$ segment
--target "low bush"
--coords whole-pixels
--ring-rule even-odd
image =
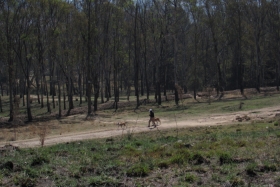
[[[90,187],[93,186],[106,186],[110,187],[111,186],[113,187],[120,186],[121,182],[120,184],[119,180],[108,176],[96,176],[88,179],[89,183],[89,185]]]
[[[197,177],[195,175],[187,173],[184,178],[184,182],[185,181],[189,183],[194,183],[197,179]]]
[[[137,164],[128,169],[126,173],[127,173],[127,176],[132,177],[143,177],[148,175],[149,171],[148,166],[144,165]]]
[[[49,163],[49,159],[39,156],[35,157],[32,161],[31,166],[35,166],[44,164],[45,163]]]
[[[232,158],[230,154],[228,153],[221,153],[219,157],[220,165],[232,163]]]

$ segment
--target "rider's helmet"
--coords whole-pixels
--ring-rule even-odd
[[[152,110],[153,109],[148,110],[151,112]]]

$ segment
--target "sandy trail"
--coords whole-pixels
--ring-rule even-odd
[[[177,123],[174,119],[168,119],[162,118],[161,120],[162,122],[160,126],[157,127],[160,129],[164,129],[190,127],[199,126],[203,126],[224,125],[237,123],[236,118],[238,116],[242,116],[246,115],[250,117],[250,121],[255,120],[253,121],[272,118],[276,115],[280,115],[280,106],[275,107],[263,108],[262,109],[247,111],[242,111],[223,114],[213,114],[203,115],[199,117],[195,117],[185,120],[177,119]],[[146,131],[157,130],[147,128],[147,126],[142,124],[136,125],[131,125],[124,129],[119,128],[104,130],[85,132],[74,133],[54,136],[50,136],[46,137],[44,144],[46,146],[54,145],[56,144],[77,141],[92,139],[112,137],[117,136],[129,133],[126,131],[133,131],[133,133],[145,132]],[[37,137],[33,139],[23,140],[9,142],[9,144],[22,148],[39,147],[41,145]],[[0,142],[0,147],[7,145],[7,142]],[[148,119],[138,119],[138,121],[147,120]]]

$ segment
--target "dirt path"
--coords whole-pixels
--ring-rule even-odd
[[[280,114],[280,106],[278,107],[272,107],[249,111],[243,111],[231,113],[223,114],[213,114],[205,115],[198,117],[194,117],[190,119],[184,120],[177,119],[177,123],[174,119],[167,119],[163,118],[161,119],[162,123],[158,128],[160,129],[179,128],[186,127],[203,126],[224,125],[231,124],[239,122],[236,120],[237,116],[243,117],[247,116],[251,119],[248,121],[264,120],[268,120]],[[121,135],[126,134],[130,131],[134,133],[156,130],[147,128],[147,126],[142,124],[136,125],[131,125],[127,127],[128,128],[123,130],[118,128],[107,130],[102,130],[96,131],[67,134],[55,136],[48,136],[45,140],[44,146],[46,146],[75,141],[79,141],[88,139],[92,139],[112,137]],[[41,145],[37,137],[33,139],[14,141],[9,142],[9,144],[22,148],[34,147],[38,147]],[[7,142],[0,142],[0,147],[7,145]],[[140,121],[148,119],[137,119]]]

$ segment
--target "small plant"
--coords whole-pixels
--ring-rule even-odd
[[[132,140],[133,136],[133,132],[134,130],[130,128],[127,130],[127,138],[128,140]]]
[[[277,171],[277,166],[275,164],[271,164],[267,163],[261,168],[261,171],[265,172],[269,172],[272,171],[273,172]]]
[[[244,104],[244,102],[240,102],[239,105],[239,109],[241,110]]]
[[[276,137],[280,138],[280,132],[276,132],[275,135],[276,133]]]
[[[242,130],[240,129],[236,129],[236,132],[240,133]]]
[[[275,131],[274,130],[272,127],[267,127],[267,131],[270,133]]]
[[[221,177],[217,174],[213,173],[215,174],[212,174],[212,180],[216,182],[221,182]]]
[[[278,186],[280,185],[280,177],[278,177],[275,181]]]
[[[245,147],[247,143],[245,140],[241,140],[239,141],[235,144],[239,147]]]
[[[124,153],[127,155],[134,156],[138,156],[142,153],[140,151],[130,145],[126,145],[124,148]]]
[[[49,159],[39,156],[40,157],[35,157],[32,161],[31,166],[43,165],[41,164],[45,163],[49,163]]]
[[[47,126],[43,126],[40,128],[39,129],[38,133],[40,144],[43,148],[45,141],[45,139],[46,137],[49,132],[48,127]]]
[[[220,163],[220,165],[232,163],[232,159],[230,155],[227,153],[221,153],[219,157]]]
[[[238,177],[235,177],[230,180],[231,186],[244,186],[245,184],[245,183],[242,179]]]
[[[156,165],[160,168],[168,168],[168,164],[170,164],[166,161],[162,161],[160,162]]]
[[[192,160],[195,161],[194,164],[197,165],[205,163],[209,163],[208,162],[201,154],[202,153],[197,153],[192,156]]]
[[[149,171],[148,166],[138,164],[133,166],[127,170],[127,176],[132,177],[143,177],[148,175]]]
[[[274,124],[274,126],[279,126],[279,122],[277,121],[275,121]]]
[[[197,177],[195,175],[187,173],[184,178],[184,182],[185,181],[189,183],[194,183],[197,179]]]
[[[181,154],[177,154],[173,156],[172,156],[170,160],[170,163],[175,164],[181,164],[179,165],[184,164],[185,160],[184,161],[184,156]]]
[[[120,184],[120,183],[117,179],[106,176],[96,176],[89,179],[89,186],[119,186]]]
[[[38,173],[35,169],[29,168],[28,167],[25,171],[26,174],[31,178],[37,178],[38,177]]]
[[[12,171],[14,167],[14,166],[13,162],[9,161],[8,161],[5,163],[0,165],[0,169],[6,169],[10,171]]]
[[[0,174],[0,186],[3,185],[3,178],[4,178],[2,174]]]
[[[15,176],[13,180],[15,185],[24,186],[29,186],[27,187],[31,186],[29,187],[35,186],[36,180],[29,177],[25,174],[21,174],[16,176]]]
[[[252,177],[256,176],[258,174],[255,172],[257,165],[256,163],[251,163],[247,165],[246,169],[245,169],[247,174]]]

